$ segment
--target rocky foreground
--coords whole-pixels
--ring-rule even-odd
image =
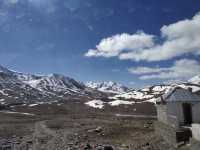
[[[154,132],[154,123],[155,119],[150,116],[156,116],[154,105],[148,112],[140,110],[142,109],[146,110],[146,105],[143,104],[139,106],[140,111],[132,111],[137,106],[131,105],[122,105],[114,107],[106,107],[103,109],[98,109],[92,108],[80,102],[76,102],[72,101],[58,106],[57,104],[48,104],[36,105],[31,107],[23,106],[16,106],[9,110],[2,110],[0,113],[0,149],[11,150],[113,150],[172,150],[172,148],[159,137],[156,136]],[[124,110],[130,110],[128,111],[122,111]]]

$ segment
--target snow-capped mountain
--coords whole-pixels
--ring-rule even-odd
[[[147,103],[145,102],[151,103],[155,103],[160,100],[161,96],[171,93],[175,88],[182,88],[190,91],[197,94],[200,94],[200,75],[192,78],[187,82],[181,82],[170,84],[155,85],[144,88],[137,90],[130,90],[127,92],[122,93],[114,95],[109,97],[109,101],[98,100],[94,100],[86,102],[85,105],[95,108],[102,109],[105,107],[103,106],[113,106],[111,107],[122,105],[134,105],[140,103]]]
[[[14,71],[8,70],[7,68],[0,66],[0,99],[1,103],[0,104],[9,103],[22,103],[34,101],[49,101],[57,99],[66,99],[71,96],[72,97],[79,97],[86,96],[84,97],[95,96],[102,96],[103,94],[87,87],[83,84],[71,78],[59,74],[43,75],[44,76],[39,75],[25,74]]]
[[[66,91],[77,92],[83,90],[86,88],[85,85],[82,84],[78,82],[71,78],[67,77],[63,76],[65,75],[55,74],[50,74],[52,75],[43,76],[39,76],[32,78],[31,78],[27,80],[21,79],[23,82],[31,86],[32,87],[37,89],[41,91],[52,92],[52,93],[57,92],[68,92]]]
[[[195,77],[188,81],[191,81],[189,82],[181,83],[165,85],[156,85],[148,87],[138,90],[133,90],[126,93],[120,94],[118,94],[114,96],[110,97],[110,99],[121,100],[125,100],[140,101],[140,102],[143,101],[151,102],[155,103],[156,99],[160,97],[162,95],[167,93],[172,89],[178,87],[185,89],[190,90],[195,93],[199,93],[200,95],[200,84],[198,76],[196,77]]]
[[[189,80],[189,82],[196,84],[200,84],[200,75],[198,75],[194,77]]]
[[[105,97],[110,96],[109,99],[116,101],[121,103],[121,100],[126,100],[131,102],[131,104],[134,102],[151,102],[155,103],[156,99],[162,95],[168,92],[173,88],[180,87],[192,91],[192,92],[200,94],[200,75],[192,78],[187,82],[168,84],[150,86],[142,89],[136,90],[130,89],[120,84],[111,81],[107,82],[87,82],[84,86],[84,84],[73,79],[60,74],[42,75],[38,75],[26,74],[10,70],[4,67],[0,66],[0,104],[19,103],[31,103],[36,101],[39,102],[61,100],[76,98],[86,98],[92,99]]]
[[[97,90],[102,92],[113,93],[117,94],[122,93],[124,93],[128,91],[129,89],[128,87],[124,86],[121,84],[114,82],[110,81],[106,82],[107,81],[101,82],[95,82],[89,81],[91,82],[87,82],[86,85],[86,86]]]

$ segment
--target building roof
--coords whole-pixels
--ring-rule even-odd
[[[193,91],[185,89],[178,87],[174,88],[173,88],[170,90],[165,94],[161,97],[161,101],[168,102],[200,102],[200,95],[197,94],[192,92]]]

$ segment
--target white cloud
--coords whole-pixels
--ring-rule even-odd
[[[128,59],[136,61],[155,61],[168,60],[185,54],[189,54],[200,55],[200,12],[191,19],[182,20],[170,25],[166,25],[161,28],[161,35],[160,40],[164,41],[160,44],[157,44],[152,35],[142,33],[142,36],[137,34],[130,35],[127,37],[136,37],[132,42],[131,38],[122,38],[119,35],[115,37],[119,37],[121,38],[117,38],[113,37],[102,40],[95,50],[89,50],[86,56],[91,57],[96,57],[100,56],[105,57],[111,57],[118,56],[122,60],[126,60]],[[145,38],[143,41],[143,35]],[[128,34],[123,33],[127,36]]]
[[[160,45],[156,45],[153,47],[149,49],[144,49],[138,53],[134,52],[129,53],[125,53],[119,56],[122,59],[132,59],[137,61],[141,60],[154,61],[167,60],[188,53],[196,54],[200,52],[200,14],[196,14],[191,20],[185,20],[166,26],[161,27],[161,31],[162,37],[166,40]]]
[[[176,83],[177,84],[184,83],[184,81],[177,79],[171,79],[164,81],[163,84],[169,85],[167,84],[172,84]]]
[[[199,61],[188,59],[183,59],[176,61],[173,65],[173,66],[166,68],[153,68],[143,67],[129,68],[129,72],[133,74],[138,74],[142,76],[138,77],[142,80],[153,79],[188,79],[200,73],[200,64],[197,62]]]
[[[162,71],[164,71],[168,68],[161,68],[157,67],[155,68],[143,67],[145,66],[141,67],[133,68],[128,68],[128,71],[133,74],[139,74],[137,75],[145,74],[154,73],[158,73]]]
[[[96,49],[90,49],[85,55],[85,56],[90,57],[99,57],[97,56],[110,57],[117,56],[122,52],[134,51],[138,51],[142,49],[151,47],[154,45],[153,40],[154,36],[145,34],[146,33],[141,32],[137,32],[137,33],[131,35],[126,33],[114,35],[114,36],[103,39],[100,42],[96,47]]]

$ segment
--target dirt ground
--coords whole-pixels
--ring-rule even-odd
[[[155,135],[154,130],[154,121],[156,120],[151,117],[156,115],[153,106],[152,108],[148,106],[149,104],[134,106],[123,106],[112,108],[106,108],[102,110],[91,108],[79,102],[69,102],[61,105],[54,104],[48,105],[41,105],[33,107],[21,106],[13,107],[11,111],[16,113],[12,113],[0,112],[0,145],[3,147],[10,147],[10,149],[23,150],[91,150],[101,150],[105,149],[126,150],[171,150],[174,148],[171,147],[160,138]],[[29,114],[20,114],[20,112],[27,113]],[[143,116],[141,117],[135,117],[135,115]],[[138,111],[130,111],[132,110],[136,110],[137,107]],[[124,111],[124,107],[126,107],[126,111]],[[115,114],[123,114],[120,116]],[[147,106],[150,108],[147,110]]]

